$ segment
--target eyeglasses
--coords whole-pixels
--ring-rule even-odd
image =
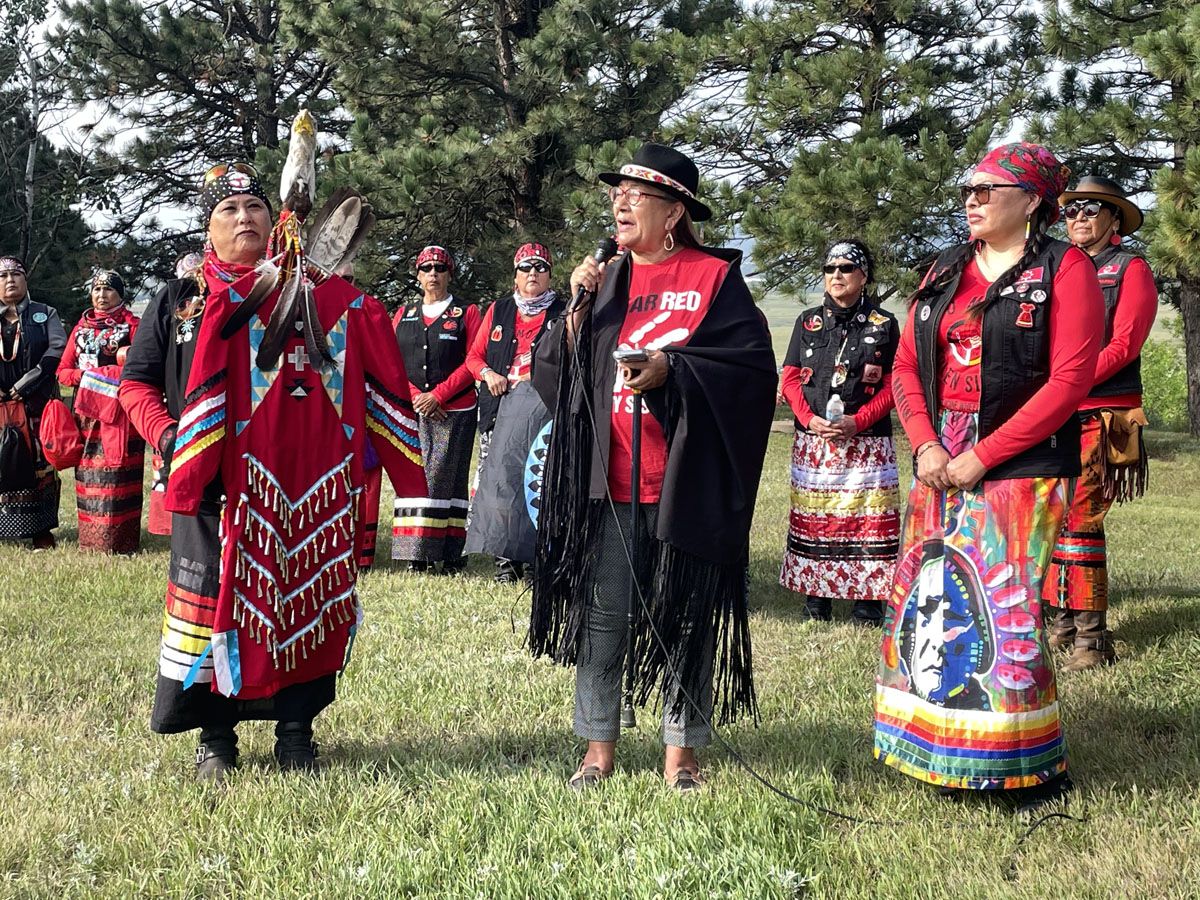
[[[1072,220],[1078,218],[1081,214],[1088,219],[1095,219],[1103,209],[1112,209],[1109,205],[1099,201],[1087,201],[1085,202],[1073,202],[1065,206],[1062,211],[1064,218],[1068,220]]]
[[[545,273],[550,271],[550,266],[544,262],[540,261],[524,262],[517,265],[516,269],[523,273],[536,272],[540,274]]]
[[[203,183],[205,187],[232,171],[236,171],[255,179],[259,178],[257,171],[251,164],[241,162],[229,163],[217,163],[204,173]]]
[[[992,190],[1001,189],[1011,189],[1026,190],[1019,185],[1005,184],[980,183],[973,185],[961,185],[959,189],[962,203],[966,204],[973,195],[980,205],[986,205],[990,200],[990,194]]]
[[[858,264],[848,263],[846,264],[827,264],[822,267],[823,274],[830,275],[836,273],[847,275],[861,268]]]
[[[446,264],[440,263],[426,263],[418,266],[418,271],[425,273],[437,272],[439,274],[447,272],[449,268]]]
[[[630,206],[636,208],[647,198],[655,198],[673,202],[673,198],[660,194],[646,191],[636,187],[625,189],[617,187],[612,187],[607,190],[606,194],[611,203],[615,204],[626,198]]]

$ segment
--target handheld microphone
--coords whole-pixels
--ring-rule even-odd
[[[618,245],[612,236],[606,236],[598,244],[592,258],[598,264],[605,263],[618,253]],[[588,293],[581,285],[567,305],[566,313],[571,315],[581,303],[585,294]]]

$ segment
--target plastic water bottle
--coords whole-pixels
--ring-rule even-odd
[[[844,415],[844,403],[839,393],[835,393],[830,396],[825,409],[825,417],[828,422],[835,423],[841,419]]]

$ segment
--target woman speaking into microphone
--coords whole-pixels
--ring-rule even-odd
[[[532,384],[555,414],[539,520],[530,634],[531,651],[576,667],[574,731],[588,742],[581,764],[568,783],[574,789],[592,788],[611,775],[622,716],[622,668],[636,702],[644,703],[658,686],[663,689],[664,776],[668,786],[684,792],[704,785],[695,750],[708,744],[715,696],[721,720],[755,709],[748,624],[747,573],[749,531],[773,408],[776,375],[769,331],[740,274],[741,252],[701,246],[692,223],[710,218],[711,210],[696,197],[699,175],[692,161],[672,148],[646,143],[619,172],[603,174],[622,253],[606,264],[589,257],[571,273],[572,294],[580,300],[551,325],[536,348]],[[631,591],[632,560],[637,562],[637,591]],[[638,359],[618,365],[613,352]]]

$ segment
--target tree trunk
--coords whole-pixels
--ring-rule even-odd
[[[40,110],[40,101],[37,60],[31,47],[27,47],[26,55],[28,67],[29,83],[29,116],[28,145],[24,175],[24,206],[19,236],[19,248],[18,253],[21,259],[28,261],[32,246],[35,193],[35,166],[38,147]]]
[[[256,107],[255,136],[258,146],[274,149],[279,145],[278,125],[279,121],[276,74],[277,9],[275,0],[260,0],[256,7],[256,26],[259,39],[255,47],[256,68],[255,79]]]
[[[1200,275],[1187,274],[1180,277],[1180,306],[1183,328],[1187,390],[1187,401],[1189,430],[1192,435],[1200,436]]]

